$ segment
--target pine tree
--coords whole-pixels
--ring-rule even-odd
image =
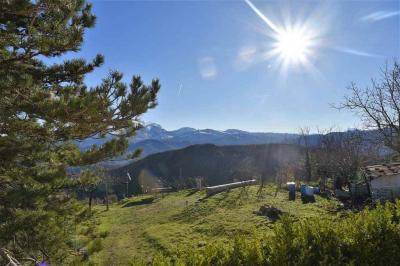
[[[18,259],[29,258],[37,260],[45,259],[57,265],[69,254],[71,239],[70,234],[74,224],[84,218],[81,208],[82,204],[77,204],[73,193],[81,184],[67,173],[67,167],[89,165],[123,153],[127,147],[127,138],[132,136],[140,126],[140,115],[157,105],[156,97],[160,87],[158,80],[153,80],[150,85],[145,85],[139,76],[134,76],[129,85],[123,82],[123,74],[114,70],[97,86],[89,87],[84,84],[84,76],[103,64],[103,56],[97,55],[91,63],[81,59],[66,60],[62,63],[48,63],[48,59],[62,56],[69,52],[79,51],[83,42],[84,32],[95,24],[95,17],[91,12],[91,5],[82,0],[1,0],[0,7],[0,248],[6,249]],[[111,135],[115,137],[100,146],[94,146],[86,151],[80,151],[75,143],[90,137],[102,137]]]

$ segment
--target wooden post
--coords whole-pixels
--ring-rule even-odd
[[[108,183],[107,181],[105,185],[106,187],[106,211],[110,210],[109,209],[109,205],[108,192]]]
[[[91,211],[92,203],[93,196],[94,190],[91,190],[89,194],[89,211]]]

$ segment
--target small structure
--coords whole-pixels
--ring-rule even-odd
[[[206,195],[209,196],[231,189],[239,187],[242,187],[255,184],[257,183],[257,180],[253,179],[252,180],[248,180],[239,182],[231,183],[220,185],[210,187],[206,187]]]
[[[368,184],[368,188],[373,199],[388,200],[392,200],[396,198],[400,197],[400,163],[392,163],[388,164],[385,164],[368,166],[363,169],[364,175],[366,180]]]
[[[346,190],[339,189],[335,189],[334,193],[336,198],[340,199],[341,200],[347,200],[351,198],[351,195],[350,191]]]
[[[366,182],[362,181],[354,181],[350,183],[350,189],[351,197],[354,199],[360,199],[368,197],[370,193],[369,192],[368,185]]]

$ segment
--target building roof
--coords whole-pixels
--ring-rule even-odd
[[[387,163],[389,164],[373,165],[362,168],[367,177],[372,178],[376,178],[384,176],[399,175],[400,173],[400,163]]]

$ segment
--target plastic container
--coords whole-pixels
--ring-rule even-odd
[[[300,189],[301,195],[302,197],[306,195],[306,185],[301,185]]]
[[[286,185],[287,183],[287,187],[289,191],[295,191],[296,190],[296,186],[295,182],[287,182]]]
[[[305,195],[308,196],[313,196],[314,194],[314,187],[310,186],[305,186]]]
[[[296,193],[295,190],[293,191],[289,191],[289,200],[294,201],[296,197]]]

